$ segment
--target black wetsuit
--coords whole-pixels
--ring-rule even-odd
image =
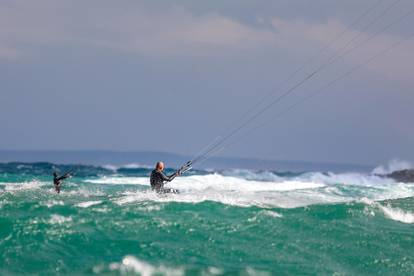
[[[177,173],[175,173],[169,176],[167,176],[161,171],[154,169],[151,174],[150,179],[151,186],[152,190],[154,190],[159,193],[177,193],[178,191],[174,189],[168,189],[164,188],[164,182],[169,182],[173,180],[177,175]]]
[[[71,174],[67,173],[64,175],[59,177],[56,172],[55,174],[54,172],[54,178],[53,180],[56,192],[59,193],[60,193],[60,186],[62,182],[62,180],[63,180],[70,177],[70,175]]]

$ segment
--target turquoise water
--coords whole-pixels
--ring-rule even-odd
[[[164,275],[220,275],[325,274],[348,275],[363,274],[414,275],[414,184],[398,183],[372,175],[352,173],[334,174],[314,172],[298,174],[280,174],[268,171],[258,172],[244,170],[214,171],[195,171],[172,182],[170,186],[181,190],[179,195],[157,195],[149,190],[148,179],[149,169],[131,165],[123,168],[82,166],[59,166],[46,163],[30,164],[0,164],[0,275],[31,274],[45,275],[54,274],[93,274],[116,275],[121,274]],[[61,194],[54,193],[50,175],[54,168],[62,172],[72,169],[76,169],[76,175],[64,183]]]

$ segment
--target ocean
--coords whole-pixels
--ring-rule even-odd
[[[82,275],[98,274],[109,275],[343,275],[414,275],[414,183],[399,183],[372,173],[350,172],[335,173],[314,171],[296,172],[239,169],[217,170],[194,170],[166,185],[179,190],[180,194],[159,195],[150,190],[148,177],[152,168],[133,164],[122,166],[59,165],[49,163],[0,163],[0,275],[44,275],[59,274]],[[74,176],[63,183],[61,194],[54,193],[51,174],[55,170],[61,173],[74,170]],[[170,167],[166,173],[174,172]]]

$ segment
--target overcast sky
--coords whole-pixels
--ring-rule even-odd
[[[0,0],[0,149],[99,149],[122,150],[157,150],[185,154],[195,154],[213,139],[225,131],[248,109],[271,91],[274,98],[303,78],[305,74],[342,49],[355,36],[354,44],[368,39],[389,24],[414,8],[412,0],[358,0],[336,1],[329,0],[229,1],[107,1],[103,0],[71,1],[40,0],[36,1]],[[220,155],[286,160],[328,161],[379,164],[395,158],[414,161],[414,39],[409,37],[413,35],[414,14],[410,14],[330,66],[254,121],[247,136],[222,151]],[[404,42],[332,86],[321,94],[278,117],[283,110],[384,49],[405,38]],[[279,84],[321,49],[327,49],[303,70],[281,88]],[[354,20],[379,1],[379,5],[355,25]],[[328,43],[342,33],[341,39],[332,44]]]

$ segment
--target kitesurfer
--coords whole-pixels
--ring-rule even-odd
[[[54,179],[53,179],[55,190],[57,193],[61,193],[60,192],[61,185],[63,180],[68,178],[71,177],[71,173],[70,172],[66,173],[63,175],[59,177],[57,173],[58,172],[53,172],[53,175]]]
[[[180,175],[180,170],[168,176],[164,174],[164,163],[162,162],[157,162],[155,168],[152,172],[150,177],[150,181],[152,190],[154,190],[158,193],[178,193],[178,190],[168,188],[164,188],[165,181],[166,182],[171,182],[176,176]]]

